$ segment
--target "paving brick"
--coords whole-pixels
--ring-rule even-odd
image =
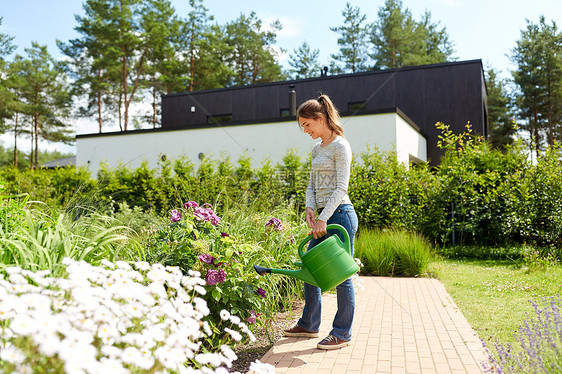
[[[356,314],[352,344],[348,347],[332,351],[323,351],[316,349],[317,339],[291,338],[282,338],[259,360],[276,366],[276,373],[354,374],[361,373],[393,374],[400,373],[417,374],[444,373],[448,374],[457,372],[481,374],[480,363],[485,358],[479,338],[459,311],[441,283],[437,279],[409,278],[360,277],[365,289],[356,293]],[[337,307],[335,293],[323,293],[322,298],[323,317],[320,332],[321,337],[328,335]]]

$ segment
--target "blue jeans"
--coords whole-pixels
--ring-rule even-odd
[[[349,278],[336,287],[337,295],[337,305],[338,309],[332,325],[333,330],[329,333],[339,339],[348,341],[350,340],[355,308],[355,297],[353,284],[351,278]],[[305,304],[303,313],[297,324],[300,327],[309,331],[318,332],[321,320],[321,289],[304,282],[304,294]],[[358,219],[352,204],[341,204],[336,210],[326,223],[329,224],[338,224],[344,227],[348,232],[350,239],[351,253],[354,254],[354,240],[355,234],[358,228]],[[328,235],[318,239],[313,239],[309,242],[308,249],[310,249],[328,237],[335,233],[344,241],[343,234],[336,230],[328,230]]]

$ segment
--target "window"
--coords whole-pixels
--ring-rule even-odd
[[[280,116],[283,117],[289,117],[290,115],[290,109],[288,108],[284,108],[280,109]]]
[[[366,109],[366,104],[363,100],[363,102],[352,102],[348,103],[348,111],[352,112],[364,110]]]
[[[231,122],[232,120],[232,114],[221,114],[223,115],[218,115],[208,116],[208,118],[207,122],[210,123],[222,123]]]

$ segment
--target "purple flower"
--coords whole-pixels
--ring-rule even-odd
[[[229,237],[230,235],[228,233],[222,232],[221,233],[221,237]]]
[[[226,279],[226,273],[223,269],[213,270],[215,269],[211,269],[207,271],[205,278],[207,285],[211,285],[211,286],[215,285],[219,283],[223,283]]]
[[[181,213],[178,210],[174,209],[172,211],[171,209],[171,214],[170,218],[171,222],[176,222],[180,221],[182,217]]]
[[[198,203],[194,201],[189,201],[187,202],[182,206],[186,209],[190,208],[194,208],[198,207]]]
[[[215,260],[216,260],[212,255],[208,254],[202,254],[198,256],[198,258],[201,262],[214,265]]]
[[[257,320],[257,315],[254,310],[251,310],[250,312],[251,316],[247,318],[246,317],[246,322],[251,323],[249,324],[254,324]]]
[[[197,220],[207,221],[211,222],[212,225],[217,226],[220,221],[220,217],[219,217],[215,214],[211,208],[200,207],[196,207],[194,211],[194,215]]]
[[[289,239],[291,244],[295,244],[296,240],[295,242],[295,238],[293,234],[291,234]]]
[[[277,218],[273,217],[274,218],[270,218],[265,225],[265,227],[273,227],[273,229],[277,231],[281,231],[284,227],[281,221]]]
[[[261,297],[265,297],[266,295],[266,291],[264,289],[260,288],[257,289],[257,294],[261,296]]]

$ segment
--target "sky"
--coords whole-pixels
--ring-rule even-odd
[[[493,68],[504,78],[510,77],[510,72],[515,68],[508,57],[520,36],[521,30],[526,29],[526,19],[537,24],[540,16],[544,15],[548,23],[552,21],[562,28],[562,0],[403,0],[403,7],[409,9],[414,19],[419,20],[426,10],[430,10],[433,22],[439,22],[440,27],[445,27],[455,51],[453,55],[458,61],[481,59],[485,69]],[[277,45],[285,51],[280,57],[280,63],[288,68],[288,56],[306,40],[313,49],[319,49],[319,63],[327,66],[331,55],[338,52],[337,34],[329,29],[343,24],[342,12],[347,1],[326,0],[322,1],[316,0],[204,0],[204,4],[219,25],[238,19],[241,13],[248,14],[253,11],[265,26],[278,19],[284,27],[277,35]],[[15,37],[12,43],[18,47],[16,53],[24,55],[24,49],[30,47],[33,40],[48,47],[49,53],[55,57],[63,58],[56,45],[56,39],[65,42],[78,36],[74,29],[77,25],[74,15],[83,15],[82,0],[0,0],[0,15],[3,19],[0,28],[0,32]],[[351,5],[359,8],[367,17],[367,22],[375,22],[380,7],[384,6],[384,0],[348,0]],[[188,0],[171,0],[179,16],[185,17],[190,10]],[[93,133],[97,131],[95,122],[81,122],[76,129],[77,133]],[[74,152],[73,148],[45,143],[46,149],[57,149],[67,152]],[[11,146],[9,137],[1,136],[0,141],[6,146]]]

